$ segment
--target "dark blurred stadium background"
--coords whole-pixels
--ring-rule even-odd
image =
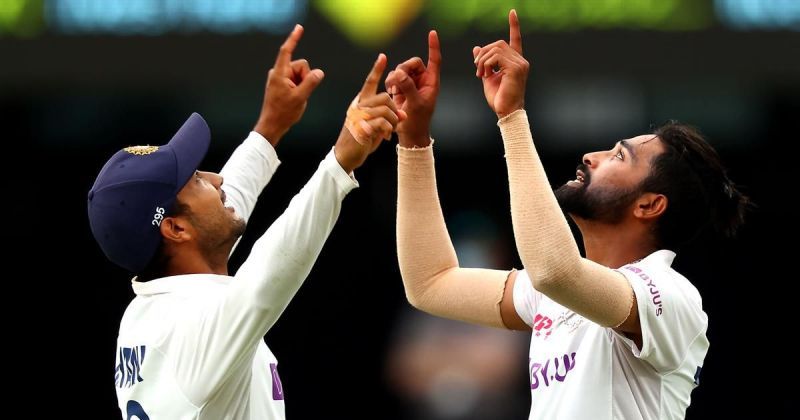
[[[126,274],[107,262],[90,236],[84,200],[99,168],[114,151],[132,144],[163,144],[192,111],[200,112],[212,127],[213,145],[203,167],[216,171],[253,125],[262,100],[265,77],[282,39],[296,21],[307,27],[297,54],[327,72],[304,117],[277,147],[283,164],[263,194],[243,244],[248,245],[279,215],[336,140],[346,109],[378,52],[386,52],[392,66],[416,54],[425,58],[427,29],[439,29],[444,57],[442,89],[434,122],[439,183],[443,204],[463,266],[520,267],[513,243],[501,140],[472,65],[471,47],[507,37],[507,11],[516,6],[523,26],[525,55],[532,63],[526,106],[551,182],[560,184],[571,177],[582,153],[609,147],[618,139],[646,132],[651,124],[674,118],[701,127],[758,206],[737,242],[708,239],[679,254],[676,264],[700,289],[709,318],[710,351],[687,418],[790,418],[795,410],[790,388],[795,372],[791,347],[797,278],[793,265],[797,188],[795,155],[800,107],[800,0],[431,0],[236,0],[0,0],[0,116],[8,192],[10,243],[7,307],[17,307],[8,323],[12,352],[20,353],[18,392],[42,403],[22,409],[30,413],[89,418],[118,418],[113,386],[114,347],[119,318],[132,295]],[[280,361],[289,418],[474,419],[526,418],[529,405],[526,366],[528,335],[456,326],[410,310],[403,293],[395,255],[396,161],[393,146],[384,145],[356,175],[362,186],[347,198],[339,222],[307,282],[266,339]],[[246,256],[242,245],[232,261],[234,269]]]

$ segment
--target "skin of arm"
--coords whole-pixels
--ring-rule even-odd
[[[429,58],[427,66],[418,56],[403,62],[387,76],[386,85],[399,109],[407,114],[407,119],[398,125],[398,210],[397,225],[398,259],[408,300],[415,307],[438,316],[489,326],[524,330],[528,328],[517,314],[510,296],[517,271],[464,268],[460,267],[444,220],[436,188],[430,125],[439,90],[439,70],[441,59],[438,36],[434,30],[429,35]]]
[[[342,200],[357,184],[352,174],[385,139],[386,130],[391,133],[401,119],[388,94],[377,94],[377,87],[386,66],[386,56],[381,54],[373,66],[360,93],[358,105],[369,117],[368,124],[375,129],[369,133],[366,144],[358,143],[347,129],[341,131],[334,147],[305,186],[292,200],[287,209],[255,243],[251,252],[222,296],[195,307],[180,316],[168,339],[170,349],[177,354],[175,370],[178,382],[191,402],[200,403],[206,400],[228,376],[233,368],[251,360],[257,344],[280,316],[308,275],[339,215]],[[291,55],[302,33],[302,28],[298,25],[281,48],[275,66],[271,71],[262,116],[254,129],[274,145],[302,115],[308,98],[321,77],[308,69],[307,63],[301,65],[298,73],[294,64],[305,60],[291,61]],[[269,91],[274,87],[280,94]]]
[[[581,257],[566,220],[557,203],[533,143],[524,108],[524,96],[529,64],[522,56],[522,40],[516,11],[509,13],[510,42],[500,41],[472,50],[477,69],[475,74],[482,79],[485,95],[490,108],[497,114],[506,152],[510,188],[512,217],[517,248],[535,289],[568,308],[603,326],[612,327],[635,336],[641,332],[632,288],[622,274]]]

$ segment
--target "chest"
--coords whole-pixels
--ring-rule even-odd
[[[529,356],[529,369],[531,389],[537,393],[553,391],[562,387],[561,383],[571,383],[582,382],[580,378],[586,376],[588,371],[604,371],[609,363],[610,341],[607,329],[552,301],[547,301],[540,304],[534,316]],[[588,374],[594,378],[598,375]]]
[[[591,328],[592,326],[599,327],[582,316],[550,300],[543,300],[539,306],[537,312],[533,314],[532,333],[532,345],[536,343],[541,346],[545,346],[550,343],[559,343],[565,341],[569,341],[574,337],[581,336],[585,333],[587,328]]]
[[[529,354],[532,365],[538,363],[543,367],[549,365],[571,368],[575,366],[575,361],[579,359],[586,361],[588,357],[593,359],[602,354],[609,354],[611,345],[611,331],[554,302],[549,300],[541,302],[533,318],[530,350]]]

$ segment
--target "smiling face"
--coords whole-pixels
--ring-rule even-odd
[[[177,201],[183,210],[179,217],[186,217],[194,230],[199,249],[206,255],[210,255],[220,249],[229,251],[229,247],[243,234],[246,226],[245,220],[235,212],[234,208],[226,205],[226,198],[225,193],[221,188],[224,179],[218,174],[209,172],[196,171],[195,175],[191,178],[178,194]]]
[[[584,155],[582,164],[578,166],[575,179],[568,182],[556,190],[555,194],[561,208],[573,217],[613,224],[618,223],[630,213],[631,205],[643,192],[640,188],[641,183],[649,175],[653,158],[664,152],[664,147],[659,138],[650,133],[617,142],[611,150],[594,152]]]

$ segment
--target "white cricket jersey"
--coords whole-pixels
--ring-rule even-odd
[[[526,271],[520,271],[513,290],[514,302],[518,314],[533,329],[530,348],[529,369],[532,404],[529,419],[625,419],[682,419],[690,402],[690,393],[699,383],[700,372],[709,344],[706,334],[708,322],[698,291],[688,280],[670,267],[676,254],[667,250],[660,250],[637,262],[617,269],[629,280],[636,296],[643,338],[641,350],[631,340],[610,328],[606,328],[592,322],[550,299],[534,289]]]
[[[115,377],[117,398],[123,419],[155,420],[162,419],[285,419],[284,398],[275,358],[262,338],[276,321],[307,276],[338,216],[343,199],[349,191],[358,186],[357,182],[341,168],[331,151],[308,182],[293,199],[286,210],[254,245],[249,256],[234,276],[195,274],[167,277],[144,282],[133,281],[135,297],[126,310],[121,323],[118,339]],[[221,172],[228,201],[239,215],[249,218],[259,194],[271,178],[280,162],[271,146],[258,133],[252,133],[233,154]]]

